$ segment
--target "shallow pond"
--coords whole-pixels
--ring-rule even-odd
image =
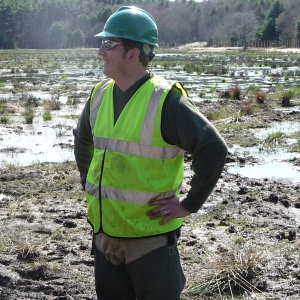
[[[26,88],[26,92],[43,102],[52,98],[53,94],[57,94],[62,105],[60,111],[51,111],[52,121],[43,121],[42,115],[45,110],[42,106],[37,107],[36,115],[32,125],[24,124],[24,118],[20,115],[11,115],[9,125],[0,124],[0,167],[10,164],[15,164],[23,166],[38,162],[57,162],[74,160],[73,151],[73,140],[72,129],[76,124],[84,103],[91,89],[102,76],[101,67],[101,60],[97,59],[96,52],[89,51],[86,60],[79,55],[77,61],[72,62],[70,58],[65,62],[61,59],[56,69],[52,68],[57,62],[48,62],[48,66],[41,64],[36,73],[28,74],[23,70],[12,72],[16,66],[8,59],[3,61],[4,66],[0,69],[0,99],[5,100],[13,104],[17,104],[23,94],[15,89],[16,81]],[[276,68],[263,64],[267,61],[262,59],[249,65],[235,57],[229,58],[221,55],[199,56],[190,57],[173,53],[166,55],[157,55],[157,60],[151,68],[153,72],[164,77],[168,80],[176,80],[181,82],[187,90],[191,99],[195,102],[208,101],[213,102],[218,101],[220,91],[239,86],[243,91],[255,86],[266,91],[279,85],[290,87],[299,85],[300,67],[295,65],[283,66],[279,65],[287,61],[276,61]],[[258,147],[243,149],[237,145],[229,150],[238,155],[251,155],[258,161],[257,165],[233,166],[227,171],[244,176],[269,176],[270,172],[272,177],[299,177],[299,171],[293,167],[282,163],[284,160],[293,158],[297,154],[288,154],[286,147],[280,147],[275,151],[263,151]],[[186,73],[180,65],[170,68],[160,64],[159,60],[171,59],[185,61],[187,58],[195,63],[200,62],[204,67],[204,72],[199,75],[194,72]],[[268,129],[254,130],[255,136],[262,141],[271,132],[280,131],[287,134],[300,129],[300,124],[282,123]],[[68,104],[68,97],[78,95],[77,104],[72,106]],[[40,60],[35,57],[29,62],[38,64]],[[221,71],[216,74],[210,73],[210,69],[215,69]],[[84,93],[86,97],[79,96]],[[5,52],[0,52],[0,56]],[[222,73],[223,69],[227,70]]]

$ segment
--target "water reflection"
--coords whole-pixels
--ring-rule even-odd
[[[258,179],[267,178],[281,178],[296,179],[300,180],[300,170],[297,169],[287,164],[274,162],[273,163],[269,163],[261,165],[247,166],[241,167],[243,166],[236,166],[228,169],[227,172],[231,174],[240,175],[246,177],[254,178]]]

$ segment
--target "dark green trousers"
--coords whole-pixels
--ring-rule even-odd
[[[185,278],[182,269],[176,241],[172,243],[157,249],[128,264],[120,265],[115,265],[106,260],[105,256],[95,247],[94,252],[95,275],[96,289],[98,300],[179,300],[180,296],[185,284]]]

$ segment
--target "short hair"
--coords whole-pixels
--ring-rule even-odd
[[[154,57],[155,55],[153,51],[154,47],[153,45],[144,44],[147,45],[148,49],[150,49],[150,53],[146,54],[144,49],[144,45],[142,42],[130,40],[128,39],[121,39],[122,42],[125,47],[130,48],[137,48],[140,50],[139,59],[139,60],[146,69],[149,63]]]

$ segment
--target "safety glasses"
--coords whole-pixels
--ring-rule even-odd
[[[118,42],[110,40],[102,40],[102,46],[107,50],[109,50],[113,48],[118,45],[123,46],[124,46],[124,45]]]

